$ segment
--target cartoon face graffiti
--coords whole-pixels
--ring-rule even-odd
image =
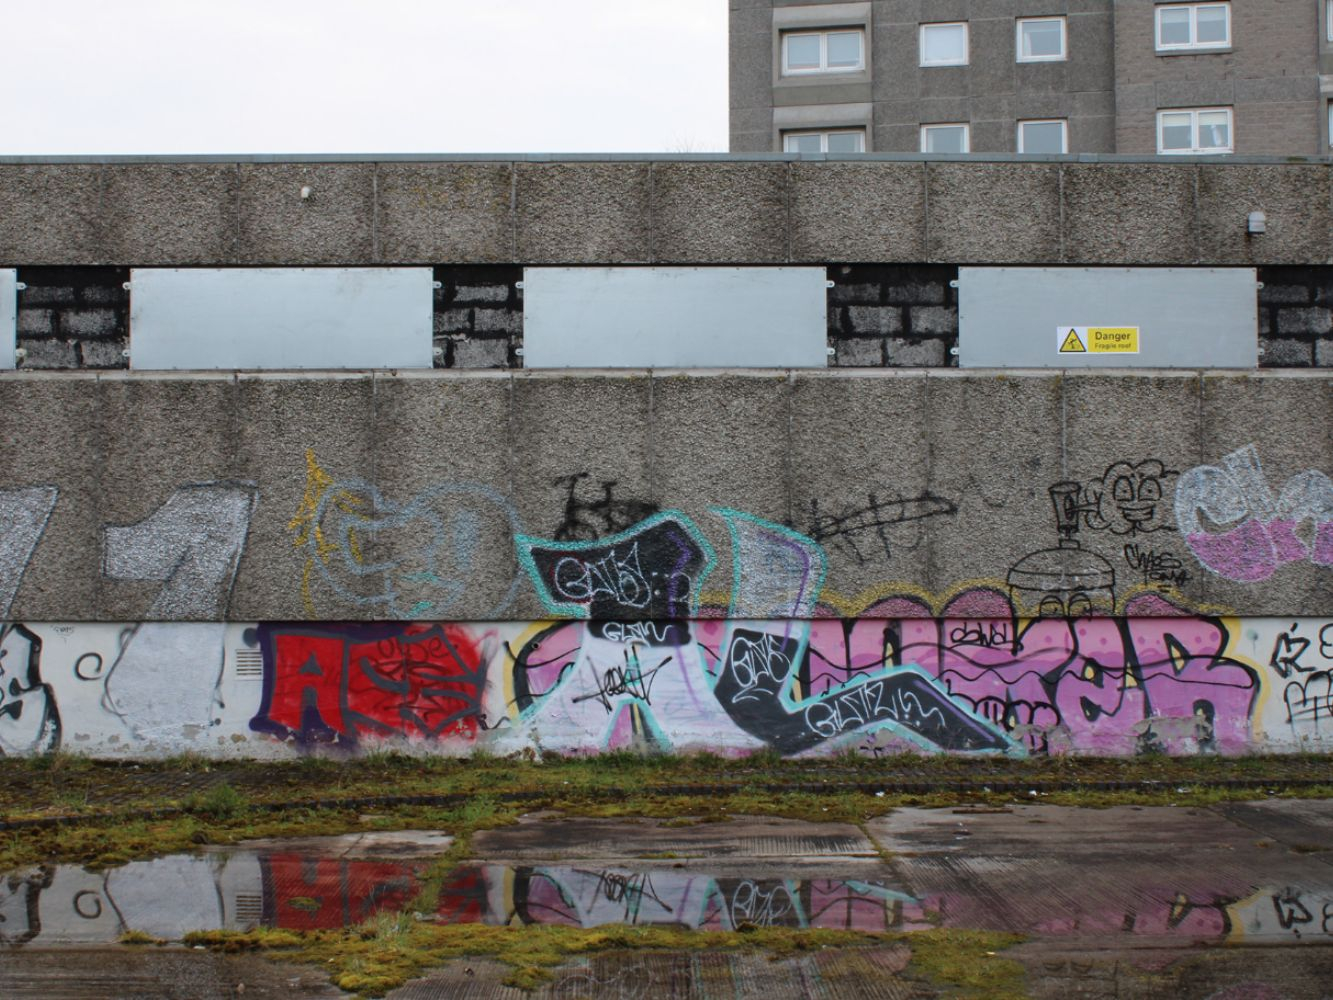
[[[1119,461],[1110,466],[1100,478],[1090,481],[1085,488],[1087,526],[1092,530],[1108,530],[1117,535],[1145,533],[1170,529],[1169,525],[1163,523],[1163,504],[1164,488],[1177,474],[1155,459],[1134,464]]]
[[[0,627],[0,756],[51,751],[58,747],[60,740],[60,722],[53,691],[49,685],[42,683],[40,672],[41,639],[22,625],[13,624]]]

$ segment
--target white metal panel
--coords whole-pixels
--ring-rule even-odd
[[[16,365],[15,353],[16,349],[17,278],[15,269],[0,269],[0,369],[13,369]]]
[[[1094,367],[1255,368],[1258,356],[1256,271],[1252,268],[962,267],[959,272],[959,362],[961,367]],[[1072,328],[1137,328],[1137,353],[1061,353],[1060,346]]]
[[[825,367],[827,363],[826,271],[818,267],[556,267],[524,269],[524,362],[527,367],[550,368],[647,367]]]
[[[433,275],[430,268],[301,268],[139,269],[131,271],[130,366],[135,369],[316,369],[427,368],[432,366]]]

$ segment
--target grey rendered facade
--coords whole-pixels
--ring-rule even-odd
[[[1233,0],[1229,3],[1165,3],[1143,0],[882,0],[853,3],[816,0],[730,0],[730,146],[733,152],[782,151],[786,135],[858,132],[866,152],[922,152],[926,125],[965,125],[967,153],[1020,153],[1020,134],[1036,136],[1025,123],[1063,123],[1064,152],[1148,155],[1164,152],[1321,155],[1329,152],[1329,102],[1333,93],[1333,25],[1327,0]],[[859,67],[792,71],[784,49],[784,39],[862,31],[865,57]],[[945,29],[965,38],[962,60],[949,65],[924,65],[922,25],[966,25]],[[1023,22],[1058,25],[1064,39],[1059,58],[1023,59]],[[1195,130],[1191,149],[1163,147],[1163,125]],[[1219,126],[1211,142],[1205,137],[1209,121]],[[1183,45],[1170,42],[1172,29],[1187,39]]]

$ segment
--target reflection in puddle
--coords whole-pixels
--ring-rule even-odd
[[[74,866],[50,866],[25,876],[0,877],[0,944],[112,942],[129,929],[171,940],[193,930],[272,928],[311,930],[352,926],[379,912],[399,912],[415,899],[430,860],[380,860],[272,850],[241,850],[193,855],[176,855],[93,873]],[[742,877],[663,867],[523,866],[471,864],[458,867],[443,883],[433,919],[445,923],[671,926],[707,930],[771,927],[909,931],[940,925],[960,928],[997,927],[994,897],[988,892],[931,891],[924,885],[916,898],[875,879]],[[1070,886],[1051,913],[1039,921],[998,920],[1012,929],[1048,935],[1123,933],[1211,940],[1328,941],[1333,935],[1333,880],[1326,878],[1306,887],[1273,887],[1226,893],[1196,889],[1187,892],[1145,884],[1121,886],[1137,901],[1131,910]]]

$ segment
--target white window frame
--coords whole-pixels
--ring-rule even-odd
[[[970,153],[970,124],[963,122],[940,122],[938,123],[923,124],[920,129],[920,150],[924,153],[928,153],[926,138],[930,130],[942,128],[963,128],[963,141],[960,153]],[[959,155],[939,153],[934,155]]]
[[[1326,0],[1325,5],[1325,40],[1333,44],[1333,0]]]
[[[948,22],[933,22],[919,24],[919,66],[926,67],[964,66],[970,64],[970,29],[967,21],[952,21]],[[928,29],[943,27],[961,27],[963,32],[964,50],[962,61],[928,61],[926,57],[926,36]]]
[[[830,135],[854,134],[860,138],[861,148],[853,152],[865,153],[866,149],[866,129],[861,127],[849,127],[845,128],[809,129],[799,129],[783,130],[782,135],[783,153],[795,153],[799,151],[787,149],[787,142],[789,138],[814,135],[821,137],[821,153],[828,154],[828,139]],[[834,155],[852,155],[845,153],[835,153]]]
[[[1326,145],[1333,149],[1333,101],[1327,101],[1327,121],[1328,131],[1326,139]]]
[[[1160,53],[1211,51],[1226,49],[1232,47],[1232,24],[1230,3],[1207,2],[1200,3],[1162,4],[1155,7],[1154,21],[1156,51]],[[1198,34],[1197,19],[1199,9],[1204,7],[1223,7],[1226,13],[1226,39],[1221,42],[1200,42],[1196,39]],[[1190,42],[1165,44],[1162,40],[1162,11],[1183,9],[1190,11]]]
[[[1016,19],[1016,29],[1015,44],[1016,62],[1025,63],[1068,61],[1067,17],[1063,16],[1051,16],[1049,17],[1025,17]],[[1042,22],[1058,22],[1060,26],[1060,53],[1055,56],[1023,56],[1023,25]]]
[[[783,77],[848,74],[864,72],[866,67],[866,31],[864,25],[850,25],[811,30],[783,30],[780,35],[781,51],[781,73]],[[853,67],[828,67],[828,35],[833,34],[847,34],[854,33],[860,37],[860,57],[857,65]],[[799,36],[817,36],[820,41],[820,66],[816,68],[790,68],[788,56],[788,43],[790,38]]]
[[[1057,124],[1061,125],[1061,145],[1060,154],[1067,154],[1069,150],[1068,136],[1069,132],[1067,119],[1026,119],[1017,121],[1016,134],[1016,148],[1018,153],[1025,153],[1023,146],[1023,133],[1025,125]],[[1035,155],[1052,155],[1050,154],[1031,154]]]
[[[1157,110],[1156,131],[1157,149],[1158,155],[1208,155],[1233,153],[1235,148],[1234,119],[1233,109],[1229,107],[1205,107],[1201,108],[1165,108]],[[1200,114],[1222,112],[1227,115],[1228,138],[1229,142],[1227,148],[1203,147],[1198,145],[1199,133],[1198,118]],[[1191,118],[1191,134],[1193,142],[1191,148],[1166,150],[1163,145],[1163,116],[1173,114],[1189,114]]]

